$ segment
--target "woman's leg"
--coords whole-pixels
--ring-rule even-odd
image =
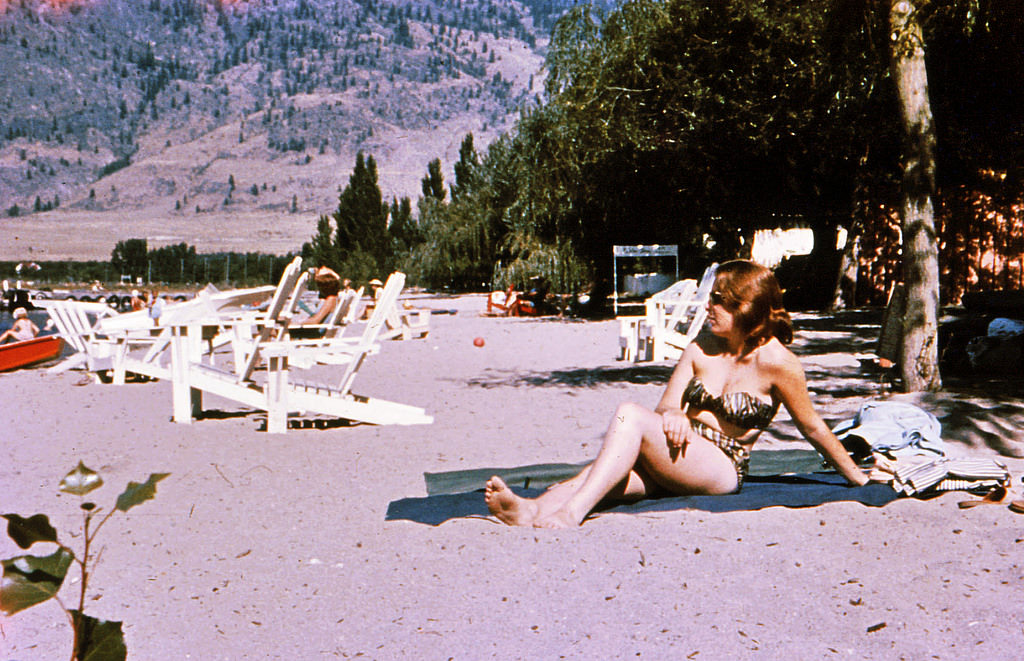
[[[645,432],[649,435],[656,433],[664,440],[664,435],[661,431],[661,415],[637,404],[627,403],[619,406],[608,427],[601,450],[585,475],[581,474],[582,480],[559,508],[543,516],[538,515],[533,524],[544,527],[564,527],[570,525],[578,525],[591,510],[621,484],[626,483],[624,492],[628,493],[629,477],[640,458],[640,452]],[[642,479],[634,487],[634,491],[642,491],[631,495],[642,497],[647,492]]]
[[[549,515],[536,517],[533,524],[540,527],[566,527],[579,525],[590,511],[628,477],[633,474],[644,477],[674,493],[722,494],[734,491],[739,483],[735,467],[722,451],[709,441],[698,437],[687,444],[681,453],[670,448],[663,431],[661,415],[636,404],[625,404],[620,406],[608,429],[601,452],[576,490],[565,500],[564,505]],[[624,495],[647,495],[653,486],[643,483],[642,488]]]
[[[583,483],[590,471],[592,464],[584,468],[577,476],[551,486],[542,494],[534,499],[523,498],[515,494],[499,476],[493,476],[485,485],[485,500],[491,513],[507,525],[532,526],[536,520],[545,518],[562,508]],[[627,478],[614,487],[607,497],[611,501],[636,500],[650,494],[652,488],[658,487],[641,470],[633,469]]]
[[[609,438],[613,436],[610,428],[605,437],[605,441],[597,460],[587,466],[573,478],[553,485],[540,496],[534,499],[518,497],[498,476],[493,476],[487,483],[485,489],[485,500],[491,513],[506,524],[530,526],[539,520],[545,519],[563,508],[567,501],[583,486],[595,464],[609,452],[618,452],[617,448],[609,449]],[[625,476],[612,484],[605,495],[613,500],[635,500],[650,494],[652,488],[656,488],[644,471],[636,466],[638,456],[634,454],[628,464]],[[661,419],[659,415],[635,405],[622,405],[613,420],[612,428],[620,420],[633,417],[633,411],[644,411]]]
[[[537,498],[531,499],[521,497],[515,494],[499,476],[492,476],[485,485],[485,501],[491,513],[507,525],[531,526],[538,516],[545,516],[561,508],[571,495],[579,488],[589,471],[589,464],[577,476],[553,485]]]

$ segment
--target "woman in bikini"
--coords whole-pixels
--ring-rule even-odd
[[[751,448],[761,431],[767,428],[781,404],[786,407],[801,433],[853,485],[864,485],[868,480],[811,405],[802,366],[786,345],[792,341],[792,325],[782,303],[782,293],[772,271],[752,262],[738,259],[719,266],[708,306],[709,337],[701,337],[687,348],[675,368],[659,404],[653,411],[634,402],[620,405],[610,423],[597,458],[576,476],[553,486],[535,500],[518,497],[497,475],[486,482],[485,499],[491,513],[506,524],[553,528],[577,526],[602,501],[634,500],[662,494],[725,494],[738,492],[746,476]]]

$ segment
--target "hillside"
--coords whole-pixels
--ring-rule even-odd
[[[332,211],[359,149],[375,156],[385,197],[417,196],[428,161],[438,157],[449,169],[466,132],[482,147],[512,124],[522,107],[536,99],[542,88],[543,51],[551,23],[573,1],[433,0],[378,2],[371,0],[27,0],[0,2],[0,214],[6,240],[0,243],[0,259],[107,258],[116,240],[143,236],[154,246],[185,241],[203,250],[256,250],[281,253],[298,248],[313,233],[316,215]]]

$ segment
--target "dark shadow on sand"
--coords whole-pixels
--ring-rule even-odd
[[[642,366],[618,367],[581,368],[546,372],[525,372],[513,370],[486,370],[484,374],[468,380],[467,385],[485,388],[530,386],[534,387],[567,386],[589,388],[618,383],[641,384],[667,384],[675,364],[647,364]]]
[[[358,426],[365,423],[339,418],[312,418],[290,417],[287,422],[287,430],[328,430]],[[266,412],[257,410],[239,410],[229,411],[218,409],[206,409],[194,417],[196,421],[210,420],[223,420],[251,418],[256,422],[258,431],[266,431],[267,423]]]

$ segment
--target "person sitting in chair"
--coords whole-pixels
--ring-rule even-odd
[[[740,490],[748,470],[750,450],[759,434],[769,426],[780,405],[785,406],[802,434],[852,485],[863,485],[869,481],[812,406],[802,365],[787,347],[793,336],[790,319],[782,304],[782,292],[771,270],[744,259],[720,265],[707,307],[711,337],[700,336],[683,353],[655,410],[629,402],[618,407],[607,429],[599,455],[575,477],[555,485],[534,500],[518,496],[496,475],[485,484],[485,500],[490,512],[505,524],[551,528],[577,526],[602,501],[635,500],[661,494],[730,494]]]
[[[338,273],[326,266],[322,266],[314,273],[314,282],[318,291],[318,296],[321,301],[316,311],[304,321],[302,325],[315,325],[324,323],[339,303],[339,296],[342,282]]]
[[[547,300],[550,286],[546,279],[541,276],[533,276],[530,280],[530,289],[517,299],[511,312],[512,316],[536,316],[550,313],[551,307]]]
[[[136,289],[131,291],[130,306],[132,312],[140,311],[146,308],[146,303],[138,289]]]
[[[19,307],[13,311],[14,322],[11,328],[0,335],[0,344],[9,341],[23,341],[30,340],[36,337],[40,331],[38,327],[29,319],[25,308]]]
[[[513,282],[504,292],[498,291],[494,291],[488,296],[487,309],[487,314],[499,314],[507,316],[512,314],[518,296]]]

